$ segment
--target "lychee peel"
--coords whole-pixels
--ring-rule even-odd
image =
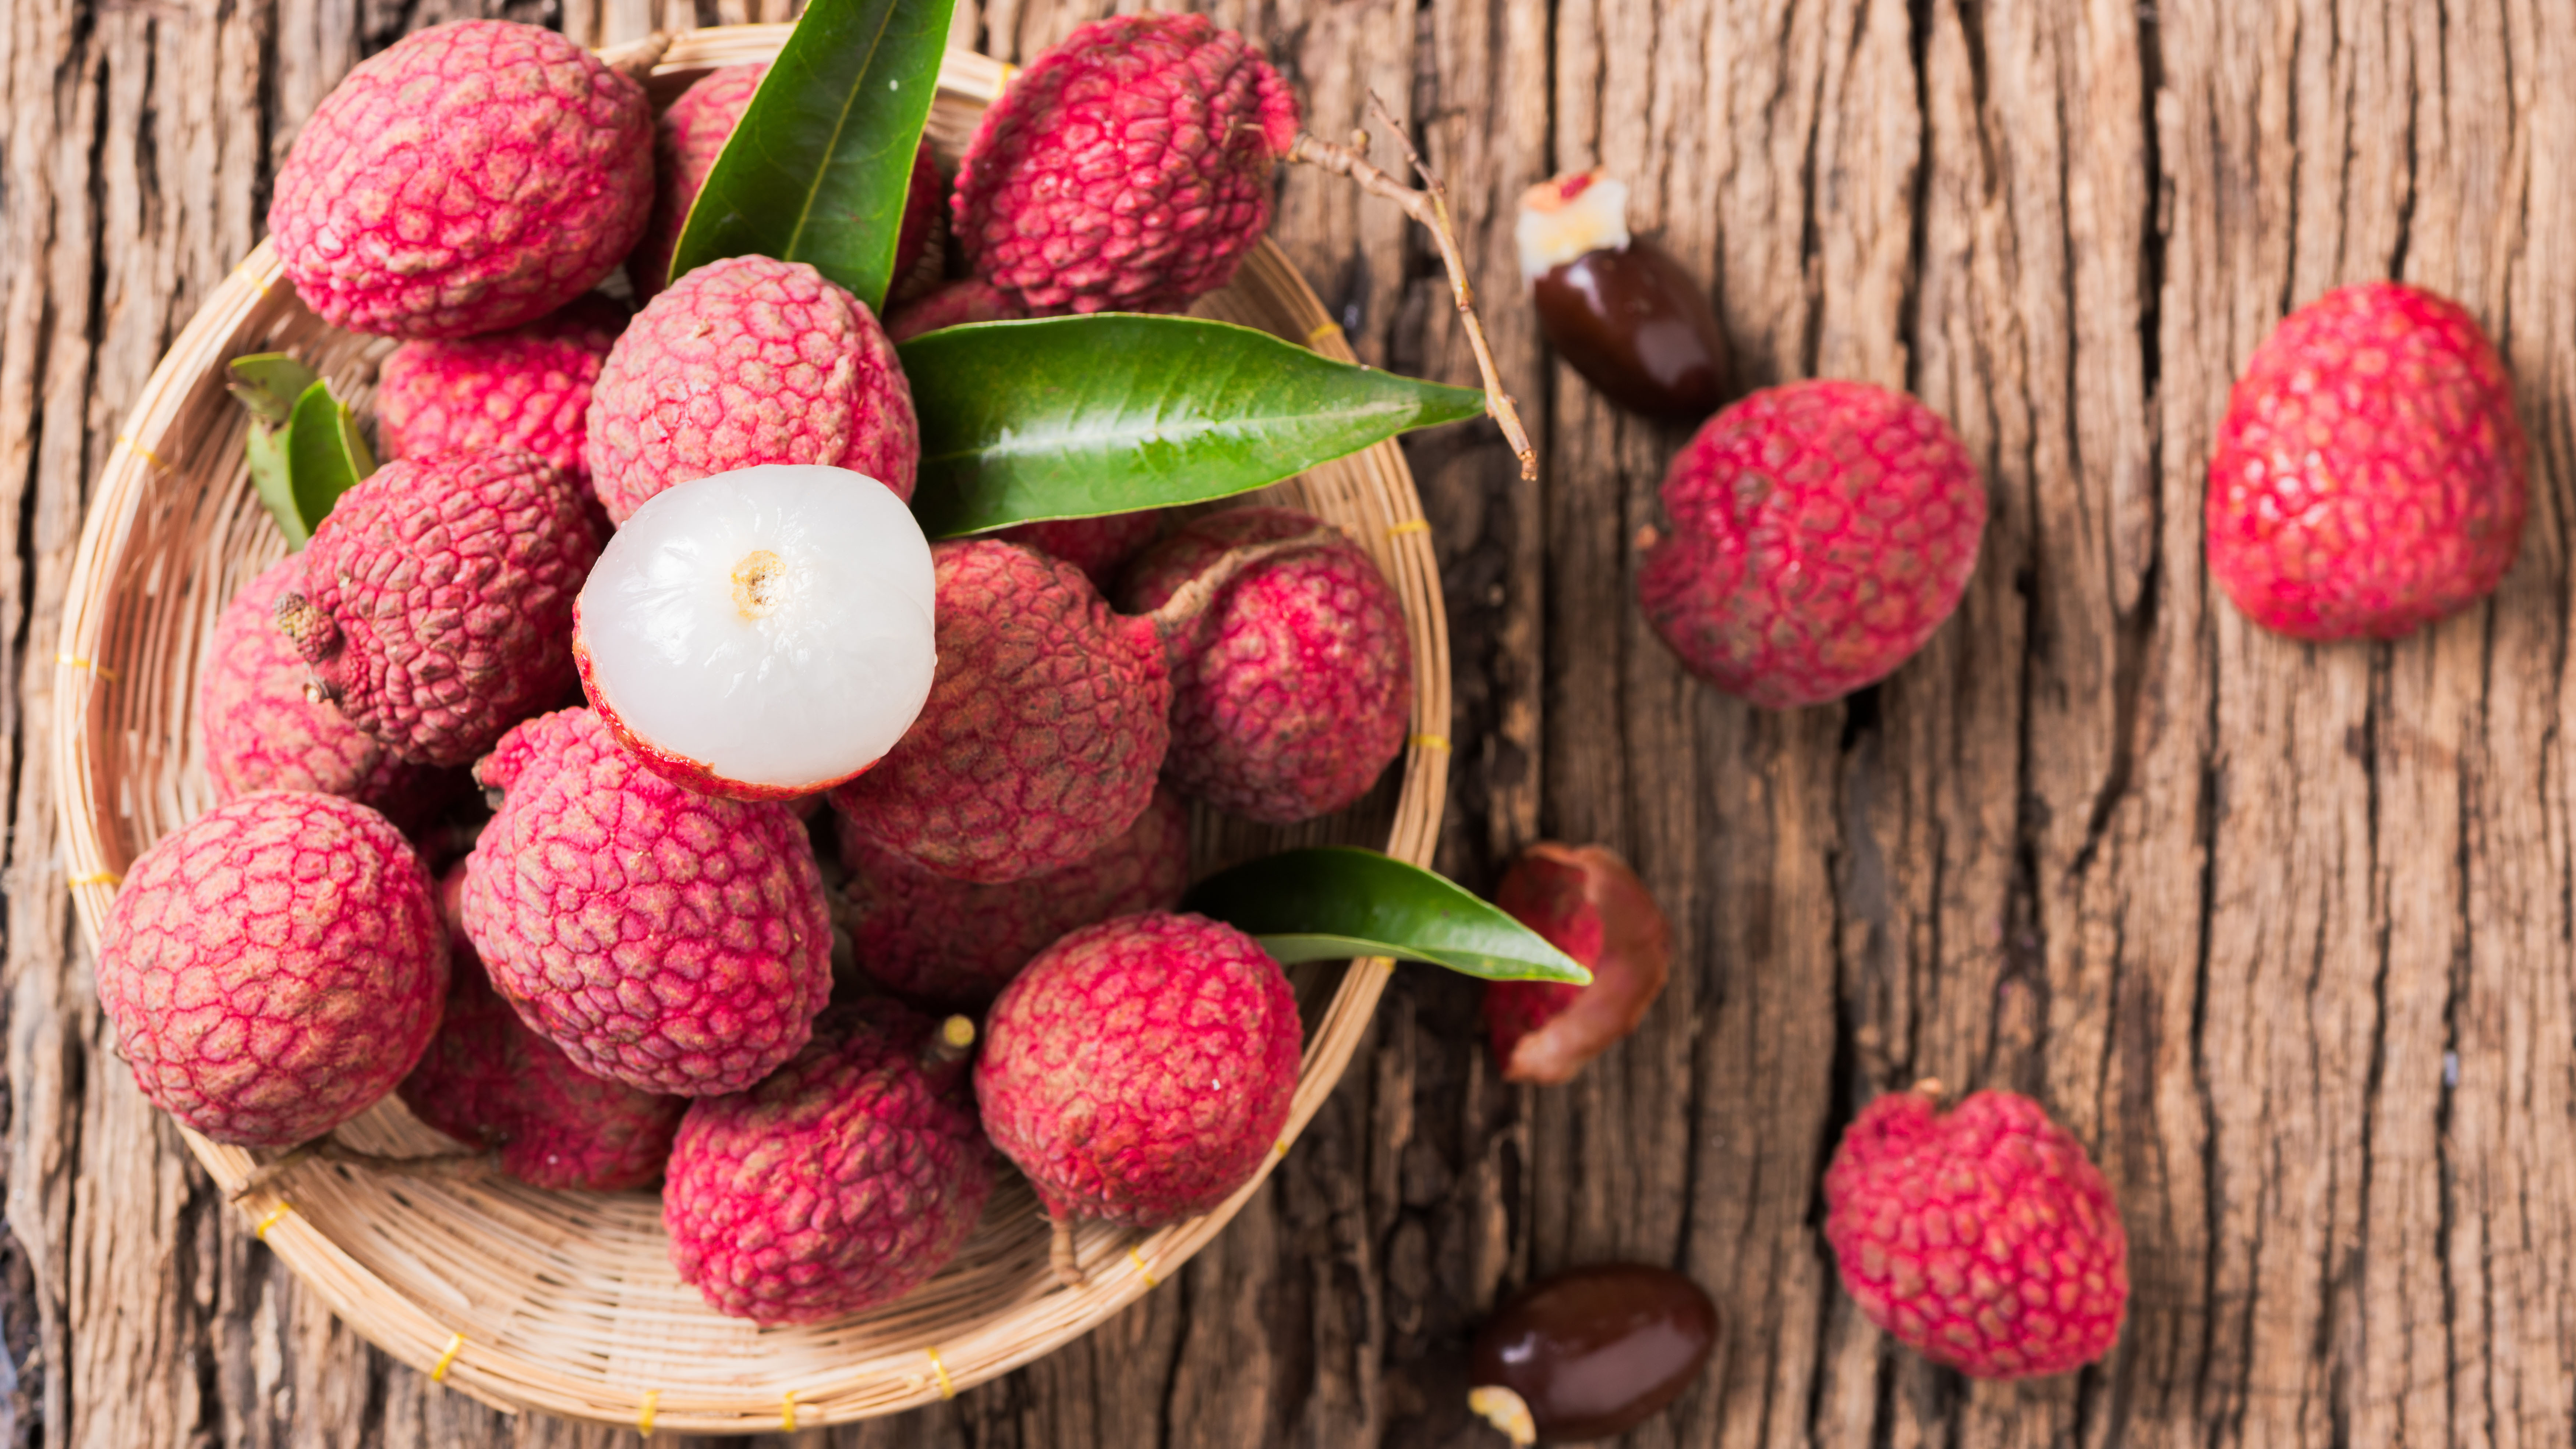
[[[1087,517],[1038,521],[1000,530],[992,536],[1028,546],[1080,568],[1108,596],[1123,567],[1159,533],[1162,517],[1160,511],[1147,510]]]
[[[1671,951],[1669,923],[1641,881],[1619,855],[1600,845],[1573,846],[1542,840],[1515,858],[1495,890],[1494,903],[1550,942],[1593,974],[1587,985],[1536,981],[1498,981],[1487,984],[1483,1007],[1494,1056],[1505,1080],[1551,1085],[1569,1081],[1583,1065],[1634,1031],[1667,982]]]
[[[583,1070],[651,1092],[698,1097],[740,1091],[799,1050],[830,990],[831,929],[821,881],[804,828],[789,807],[700,796],[651,773],[617,745],[594,712],[577,707],[538,717],[512,729],[477,767],[477,779],[503,797],[467,862],[462,907],[469,937],[497,988],[527,1024],[560,1047]]]
[[[97,967],[99,999],[144,1096],[205,1137],[234,1145],[284,1147],[318,1137],[377,1102],[410,1070],[437,1027],[448,982],[448,949],[427,875],[400,832],[383,816],[353,801],[314,792],[268,791],[241,796],[156,842],[134,862],[103,924]]]
[[[641,86],[558,34],[534,25],[478,20],[437,26],[411,34],[355,67],[315,108],[278,174],[267,223],[285,273],[305,302],[330,326],[412,339],[460,337],[507,328],[545,315],[588,290],[625,256],[645,224],[653,193],[651,109]]]
[[[1300,1059],[1300,1029],[1294,996],[1284,973],[1249,935],[1202,916],[1149,913],[1117,919],[1073,932],[1032,960],[991,1007],[975,1079],[985,1127],[997,1147],[1028,1175],[1051,1215],[1153,1227],[1214,1209],[1254,1177],[1286,1127]]]
[[[340,497],[305,551],[305,589],[279,598],[277,617],[323,690],[350,720],[409,759],[440,765],[464,765],[483,753],[510,725],[563,696],[575,680],[570,646],[573,600],[601,546],[584,497],[570,479],[530,451],[450,452],[389,463]]]
[[[688,1109],[672,1153],[662,1201],[673,1266],[718,1311],[767,1325],[814,1323],[891,1302],[935,1276],[963,1247],[991,1191],[994,1169],[966,1087],[963,1044],[932,1038],[930,1023],[888,1003],[828,1012],[809,1045],[754,1089],[700,1100]]]
[[[970,268],[1033,316],[1106,310],[1176,311],[1196,296],[1223,286],[1271,221],[1270,168],[1292,145],[1300,122],[1295,99],[1256,47],[1198,15],[1150,13],[1091,21],[1035,60],[985,113],[961,163],[951,203],[957,240]]]
[[[882,327],[864,305],[808,265],[743,255],[700,266],[652,299],[621,335],[602,367],[587,417],[586,451],[593,486],[612,520],[622,524],[644,500],[676,483],[764,464],[827,464],[866,474],[909,500],[919,458],[919,430],[907,382]]]
[[[387,459],[424,456],[453,449],[533,451],[585,487],[588,475],[584,454],[586,411],[601,365],[628,320],[624,306],[601,294],[588,294],[554,313],[514,329],[465,339],[412,341],[396,348],[382,363],[376,406],[379,435]]]

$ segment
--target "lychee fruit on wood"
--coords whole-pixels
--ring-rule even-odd
[[[1987,503],[1974,462],[1940,416],[1909,396],[1865,383],[1813,379],[1762,390],[1731,405],[1704,424],[1670,464],[1660,496],[1673,528],[1647,551],[1637,583],[1646,618],[1694,675],[1756,704],[1780,710],[1829,701],[1885,677],[1919,649],[1956,607],[1975,565]]]
[[[461,905],[468,935],[496,987],[526,1022],[588,1072],[650,1092],[701,1097],[743,1090],[801,1049],[830,990],[831,927],[821,881],[804,828],[786,805],[727,800],[683,789],[637,763],[589,708],[573,708],[537,717],[512,729],[477,767],[477,778],[502,799],[468,859]]]
[[[1179,789],[1227,811],[1262,823],[1289,824],[1345,808],[1362,797],[1402,749],[1413,700],[1411,657],[1400,600],[1365,552],[1335,534],[1316,546],[1276,556],[1244,569],[1172,643],[1172,741],[1164,773]],[[1129,569],[1118,602],[1130,614],[1154,611],[1236,548],[1295,537],[1324,527],[1318,519],[1283,508],[1242,508],[1200,516],[1161,541]]]
[[[391,462],[341,496],[306,549],[304,588],[279,598],[277,620],[311,668],[319,687],[351,721],[410,759],[438,765],[469,764],[515,722],[564,696],[575,681],[571,645],[573,600],[601,545],[585,499],[574,482],[532,452],[463,450]]]
[[[1105,595],[1110,594],[1122,570],[1159,533],[1163,516],[1155,509],[1103,515],[1038,521],[998,530],[993,537],[1024,544],[1081,569]]]
[[[242,587],[224,606],[209,637],[197,695],[197,716],[205,762],[221,803],[261,790],[314,791],[352,799],[384,813],[398,828],[415,829],[472,787],[464,771],[412,763],[352,723],[338,708],[310,692],[310,667],[274,619],[279,597],[302,589],[304,555],[282,557]]]
[[[891,1302],[935,1276],[963,1248],[994,1183],[991,1150],[977,1124],[964,1061],[974,1030],[963,1016],[932,1024],[887,1002],[827,1012],[808,1046],[747,1092],[700,1099],[689,1108],[671,1155],[662,1201],[673,1266],[717,1311],[766,1325],[816,1323]]]
[[[409,1071],[436,1029],[448,984],[448,949],[429,878],[400,831],[372,809],[334,795],[295,790],[242,795],[157,841],[132,864],[103,924],[97,966],[99,1001],[116,1033],[116,1047],[146,1097],[203,1136],[234,1145],[284,1147],[316,1138],[375,1104]]]
[[[602,367],[585,425],[592,484],[612,520],[621,524],[648,498],[676,483],[765,464],[825,464],[865,474],[910,500],[919,456],[919,433],[908,384],[885,332],[866,306],[806,264],[743,255],[700,266],[652,299],[622,334]]]
[[[2510,377],[2490,340],[2463,307],[2433,293],[2396,283],[2374,282],[2334,290],[2290,314],[2256,352],[2234,387],[2211,459],[2205,507],[2209,571],[2247,618],[2298,640],[2395,639],[2491,594],[2517,555],[2528,508],[2528,443],[2515,413]]]
[[[867,842],[845,814],[835,813],[841,860],[850,873],[842,919],[852,938],[856,964],[868,977],[908,999],[958,1010],[983,1008],[1041,950],[1072,930],[1113,917],[1174,907],[1188,885],[1188,811],[1170,790],[1159,790],[1128,830],[1083,859],[1061,869],[998,885],[983,885],[944,878]]]
[[[457,338],[507,328],[550,313],[591,288],[626,256],[644,226],[653,196],[651,109],[642,87],[557,33],[534,25],[478,20],[437,26],[411,34],[356,66],[313,111],[278,174],[267,220],[284,271],[304,301],[333,327],[406,338]]]
[[[1032,63],[985,113],[964,155],[951,202],[957,241],[971,269],[1032,315],[1120,311],[1178,311],[1197,295],[1223,287],[1270,222],[1272,165],[1290,150],[1300,123],[1295,98],[1256,47],[1198,15],[1149,13],[1088,22]]]
[[[389,459],[421,456],[453,449],[523,449],[534,452],[586,487],[585,420],[592,389],[605,357],[629,318],[623,305],[594,292],[543,318],[508,330],[469,338],[418,340],[398,346],[381,365],[375,408],[383,454]]]
[[[1978,1378],[2014,1378],[2067,1372],[2106,1354],[2117,1337],[2128,1291],[2125,1232],[2109,1185],[2076,1140],[2030,1098],[1996,1089],[1974,1093],[1948,1112],[1937,1111],[1937,1082],[1872,1100],[1846,1130],[1825,1175],[1826,1239],[1836,1255],[1842,1284],[1870,1321],[1927,1357]]]
[[[604,549],[577,601],[573,649],[585,692],[617,738],[649,768],[689,788],[739,799],[787,799],[835,785],[880,760],[914,722],[933,684],[935,591],[930,549],[908,507],[880,482],[842,469],[812,465],[766,465],[683,483],[646,499]]]
[[[1541,981],[1493,981],[1486,985],[1483,1010],[1495,1059],[1505,1080],[1550,1085],[1568,1082],[1582,1066],[1633,1031],[1667,983],[1671,955],[1670,924],[1627,862],[1605,846],[1540,841],[1516,857],[1495,889],[1493,902],[1592,973],[1588,985]]]

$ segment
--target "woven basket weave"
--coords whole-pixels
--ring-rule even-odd
[[[393,1356],[486,1403],[648,1428],[743,1433],[848,1421],[922,1406],[1034,1359],[1085,1333],[1179,1270],[1258,1188],[1257,1180],[1209,1215],[1150,1233],[1087,1222],[1077,1238],[1088,1285],[1066,1290],[1049,1273],[1047,1227],[1028,1185],[1007,1169],[968,1248],[930,1284],[884,1310],[821,1326],[767,1330],[713,1313],[670,1269],[655,1195],[539,1191],[505,1178],[442,1181],[308,1162],[241,1204],[263,1240],[350,1325]],[[329,330],[299,302],[265,242],[214,293],[149,379],[107,466],[84,527],[59,648],[55,759],[65,858],[81,922],[93,946],[118,879],[142,848],[214,803],[191,715],[204,646],[223,601],[285,549],[254,494],[242,462],[244,419],[224,389],[226,361],[249,352],[287,349],[317,368],[366,415],[386,341]],[[1314,470],[1265,496],[1334,520],[1368,550],[1400,594],[1412,643],[1417,698],[1413,738],[1398,772],[1352,812],[1286,831],[1196,812],[1193,860],[1199,871],[1285,846],[1334,840],[1370,844],[1415,864],[1429,862],[1446,793],[1447,645],[1433,554],[1407,467],[1391,442]],[[1384,984],[1388,962],[1295,968],[1307,1042],[1290,1124],[1272,1166],[1341,1076]],[[1197,313],[1268,330],[1348,360],[1341,333],[1280,253],[1264,241],[1225,291],[1202,301]],[[734,26],[683,34],[653,72],[657,105],[711,67],[774,57],[791,26]],[[1010,68],[977,55],[949,53],[931,123],[933,143],[951,163]],[[340,1131],[346,1145],[392,1155],[454,1150],[390,1099]],[[188,1135],[190,1150],[228,1193],[256,1168],[253,1154]]]

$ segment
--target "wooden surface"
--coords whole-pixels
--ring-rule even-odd
[[[1401,972],[1367,1050],[1265,1194],[1186,1274],[1090,1340],[932,1413],[799,1441],[874,1446],[1492,1445],[1459,1409],[1464,1334],[1500,1291],[1560,1264],[1624,1256],[1679,1266],[1712,1289],[1733,1330],[1718,1367],[1635,1445],[2522,1444],[2576,1436],[2576,802],[2564,740],[2576,325],[2576,7],[2565,0],[1590,0],[1276,2],[1218,13],[1267,41],[1325,136],[1348,131],[1373,87],[1417,128],[1453,185],[1505,373],[1541,433],[1546,479],[1522,488],[1489,427],[1424,436],[1410,448],[1443,555],[1461,701],[1446,867],[1473,885],[1541,833],[1626,851],[1673,915],[1682,961],[1655,1015],[1571,1088],[1539,1093],[1498,1085],[1477,1041],[1474,988],[1424,969]],[[17,520],[0,587],[0,770],[7,801],[8,1280],[13,1434],[50,1444],[612,1445],[629,1434],[497,1416],[386,1363],[301,1296],[197,1173],[108,1051],[64,898],[42,734],[59,601],[85,489],[158,352],[258,232],[269,179],[299,120],[355,58],[474,0],[15,0],[0,31],[0,516]],[[1911,387],[1952,419],[1984,466],[1994,506],[1983,558],[1961,613],[1900,676],[1837,707],[1765,715],[1688,682],[1630,606],[1633,543],[1676,435],[1624,421],[1543,356],[1516,292],[1509,203],[1525,183],[1599,158],[1632,179],[1635,218],[1710,280],[1751,382],[1830,373]],[[2306,649],[2252,631],[2209,587],[2201,562],[2202,469],[2229,379],[2282,310],[2339,282],[2391,274],[2457,294],[2490,325],[2515,370],[2538,469],[2525,554],[2493,603],[2396,645]],[[1920,1076],[2035,1092],[2094,1149],[2122,1196],[2136,1285],[2126,1334],[2105,1366],[2027,1387],[1972,1385],[1893,1350],[1839,1296],[1816,1230],[1820,1163],[1857,1101]],[[1314,174],[1290,174],[1276,232],[1373,362],[1464,382],[1473,372],[1423,245],[1392,212]],[[962,22],[973,43],[1024,60],[1099,3],[999,0]],[[610,39],[670,18],[649,0],[508,0],[498,11]],[[707,0],[700,20],[763,18],[772,0]]]

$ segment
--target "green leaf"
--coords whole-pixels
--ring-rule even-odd
[[[257,494],[288,541],[290,551],[301,551],[311,536],[294,504],[286,450],[291,427],[273,428],[256,416],[250,421],[245,444],[248,465]]]
[[[1204,502],[1266,486],[1410,429],[1480,416],[1485,395],[1329,359],[1258,330],[1191,317],[1107,314],[963,325],[919,336],[899,348],[923,434],[915,513],[932,537],[951,537],[1023,522]]]
[[[877,312],[882,310],[914,160],[932,101],[954,0],[811,0],[720,155],[692,207],[675,250],[671,277],[724,257],[752,254],[808,263]]]
[[[332,395],[326,382],[315,381],[298,397],[284,444],[290,488],[291,510],[309,537],[342,494],[374,471],[377,465],[355,425],[349,408]]]
[[[1281,963],[1367,956],[1392,956],[1429,962],[1488,980],[1543,980],[1587,984],[1592,977],[1582,966],[1505,912],[1440,876],[1372,851],[1348,847],[1317,847],[1282,852],[1217,874],[1191,890],[1182,907],[1225,921],[1253,935]]]
[[[232,360],[227,367],[234,377],[227,384],[229,392],[257,417],[272,423],[287,423],[297,400],[319,377],[313,370],[286,353],[264,353],[246,355]]]

